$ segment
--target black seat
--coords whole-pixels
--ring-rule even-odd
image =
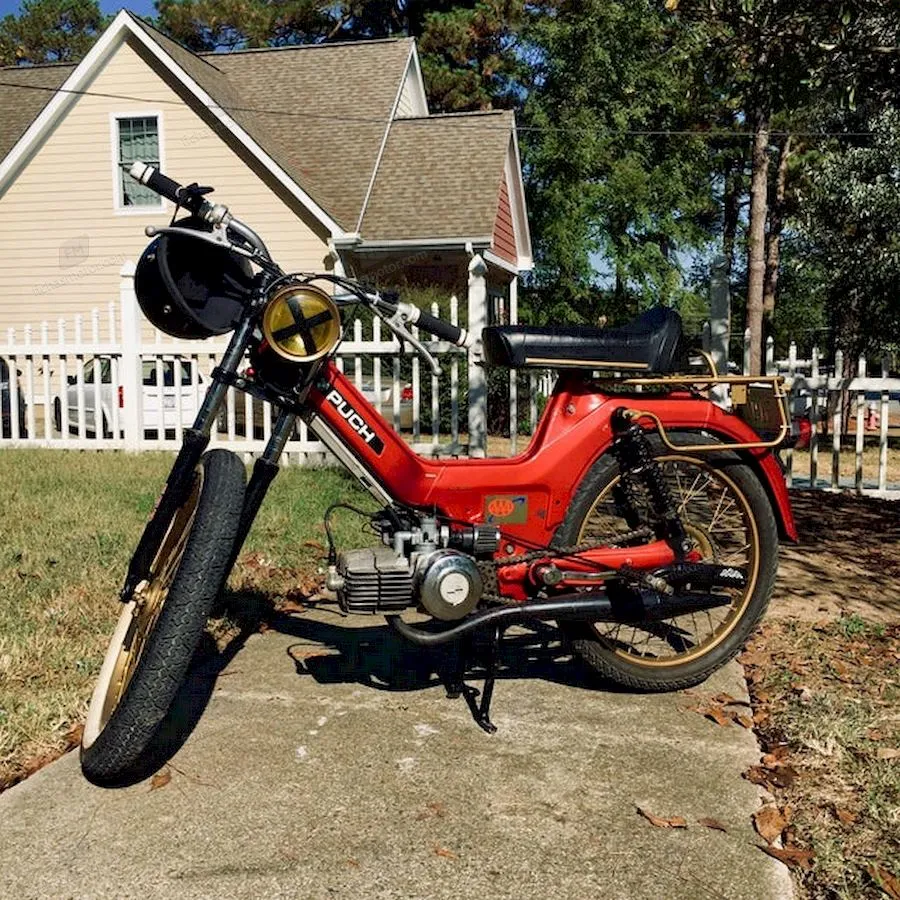
[[[618,328],[604,328],[573,326],[542,327],[538,326],[488,326],[483,331],[484,350],[487,363],[510,368],[554,368],[621,369],[669,375],[681,363],[684,355],[682,326],[680,316],[670,308],[658,306],[650,309],[628,324]]]

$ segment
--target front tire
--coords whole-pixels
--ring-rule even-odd
[[[89,707],[81,748],[81,765],[86,778],[99,785],[112,784],[125,777],[141,757],[169,709],[189,669],[214,602],[227,577],[244,499],[245,473],[242,461],[230,451],[214,450],[202,456],[185,501],[176,512],[151,567],[150,577],[136,588],[134,599],[125,605],[108,648]]]
[[[725,450],[695,456],[670,450],[654,435],[648,436],[687,531],[704,562],[738,566],[747,571],[747,587],[729,590],[731,604],[702,613],[684,614],[659,623],[635,626],[603,622],[560,622],[560,628],[578,657],[593,671],[626,688],[653,692],[679,690],[701,683],[738,653],[767,608],[777,571],[778,533],[770,501],[756,474],[735,453]],[[556,546],[571,546],[588,541],[614,540],[615,534],[630,531],[638,524],[623,503],[618,466],[608,454],[596,462],[577,491],[565,519],[555,535]],[[639,524],[652,524],[648,500],[641,491],[637,498]],[[674,443],[696,442],[695,436],[675,435]]]

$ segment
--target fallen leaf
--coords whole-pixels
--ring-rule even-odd
[[[151,779],[150,784],[150,792],[164,787],[171,781],[171,771],[165,770],[155,774]]]
[[[443,858],[452,859],[458,859],[457,855],[451,851],[445,848],[436,845],[434,848],[434,853],[438,856]]]
[[[308,540],[303,542],[303,546],[318,550],[318,551],[325,552],[326,547],[325,549],[324,545],[317,541],[313,540]]]
[[[789,755],[790,749],[785,743],[772,749],[762,756],[762,764],[767,767],[773,767],[777,765]]]
[[[774,787],[781,788],[789,788],[797,777],[797,772],[790,766],[782,764],[772,768],[759,765],[752,766],[744,773],[744,777],[752,783],[766,787],[770,789]]]
[[[347,865],[351,866],[355,868],[361,867],[359,861],[353,858],[347,858]]]
[[[886,761],[900,758],[900,749],[896,748],[879,748],[877,751],[877,757],[879,760]]]
[[[637,808],[638,813],[650,822],[654,827],[665,828],[687,828],[687,822],[682,816],[675,816],[667,818],[657,816],[638,806]]]
[[[741,663],[745,666],[763,667],[769,665],[771,658],[771,654],[761,649],[755,649],[743,652],[738,658]]]
[[[728,829],[723,823],[713,818],[702,818],[698,820],[698,824],[710,829],[727,833]]]
[[[779,838],[787,824],[787,820],[776,806],[771,805],[763,807],[753,814],[754,827],[763,839],[770,843]]]
[[[290,600],[282,600],[277,603],[278,610],[283,613],[304,613],[308,611],[308,606],[303,605]]]
[[[876,728],[871,728],[866,730],[866,735],[869,740],[876,742],[882,740],[884,736],[883,732]]]
[[[665,8],[667,12],[676,12],[679,6],[680,0],[665,0]]]
[[[706,707],[703,711],[705,717],[713,721],[720,726],[728,726],[731,722],[731,717],[720,707]]]
[[[836,816],[841,823],[847,826],[853,825],[858,820],[858,815],[847,809],[838,807],[834,807],[834,811]]]
[[[79,723],[72,726],[64,735],[64,739],[68,748],[72,748],[79,745],[81,743],[84,727],[82,723]]]
[[[733,721],[740,725],[746,729],[752,729],[754,723],[752,718],[745,714],[733,715]]]
[[[764,845],[756,845],[759,849],[790,867],[795,868],[810,869],[814,855],[812,851],[793,847],[783,848]]]
[[[892,900],[900,900],[900,879],[899,879],[881,866],[872,865],[867,870],[872,877]]]
[[[713,702],[725,705],[736,705],[749,707],[750,703],[746,701],[737,699],[726,692],[720,692],[712,697]]]
[[[798,695],[799,703],[808,704],[813,700],[813,693],[808,686],[798,686],[795,690]]]

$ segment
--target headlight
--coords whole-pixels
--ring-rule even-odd
[[[266,341],[280,357],[296,363],[307,363],[315,361],[330,352],[337,344],[341,335],[340,317],[337,307],[329,296],[319,288],[308,285],[286,285],[278,290],[270,300],[263,314],[262,329]]]

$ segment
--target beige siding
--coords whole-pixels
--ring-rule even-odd
[[[412,62],[407,68],[403,84],[398,101],[395,118],[406,118],[424,116],[428,114],[427,108],[422,105],[421,90]]]
[[[140,102],[97,96],[81,96],[0,199],[0,342],[4,341],[7,327],[49,320],[52,334],[58,318],[87,312],[118,298],[119,271],[124,260],[137,260],[147,241],[143,231],[147,224],[167,224],[172,210],[118,213],[115,209],[111,131],[111,115],[140,115],[157,111],[160,117],[164,171],[181,182],[197,181],[217,187],[214,197],[255,228],[284,268],[322,270],[327,252],[324,235],[317,224],[315,232],[308,216],[301,218],[295,201],[284,202],[171,88],[129,44],[123,44],[89,86],[89,91],[140,98]]]

